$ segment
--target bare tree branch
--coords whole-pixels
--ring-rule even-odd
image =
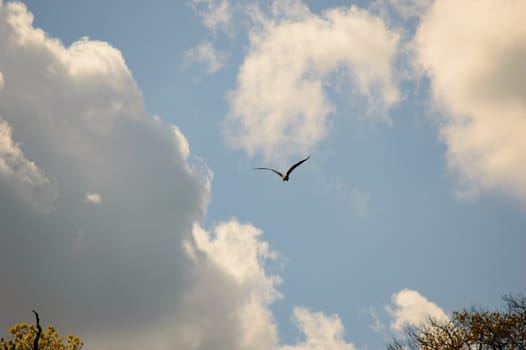
[[[39,315],[34,309],[33,312],[35,314],[36,320],[37,333],[35,339],[34,338],[33,350],[38,350],[38,345],[42,331],[42,329],[40,325],[40,320]]]

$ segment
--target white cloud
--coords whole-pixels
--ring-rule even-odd
[[[13,322],[31,317],[26,310],[37,309],[43,318],[64,331],[82,336],[91,349],[111,348],[100,341],[118,342],[117,335],[129,340],[133,332],[145,337],[142,342],[152,341],[146,335],[155,331],[149,328],[157,326],[183,306],[178,303],[190,287],[193,263],[184,253],[182,242],[192,237],[193,224],[204,217],[209,195],[209,172],[197,170],[187,161],[190,151],[182,133],[175,128],[145,113],[141,94],[120,52],[106,43],[83,38],[66,49],[58,40],[50,38],[42,31],[33,27],[31,15],[21,2],[9,2],[0,7],[0,68],[7,83],[0,92],[0,239],[0,273],[3,277],[2,286],[0,329],[7,329]],[[98,202],[104,196],[104,207],[94,212],[83,200]],[[33,202],[47,210],[33,210]],[[86,193],[86,189],[97,189],[97,193]]]
[[[265,264],[278,256],[271,250],[267,243],[258,239],[262,231],[249,224],[242,224],[234,219],[218,225],[209,233],[197,226],[194,229],[194,236],[198,252],[205,253],[205,260],[197,260],[202,267],[204,276],[193,291],[189,295],[189,305],[198,305],[204,302],[197,297],[204,292],[213,294],[212,300],[216,299],[219,308],[212,313],[207,311],[205,315],[206,319],[213,317],[218,323],[211,322],[208,327],[216,327],[222,323],[224,327],[230,323],[229,330],[219,330],[224,334],[236,334],[232,343],[224,349],[259,349],[263,350],[275,348],[278,341],[276,326],[269,305],[281,296],[276,287],[281,281],[278,276],[269,276],[265,271]],[[230,281],[229,285],[230,291],[226,292],[217,287],[218,282],[215,270],[226,276],[225,281]],[[206,337],[214,333],[202,332],[202,337]],[[208,275],[209,271],[215,275]]]
[[[294,318],[296,325],[306,337],[305,341],[294,345],[278,345],[277,328],[269,306],[282,296],[276,288],[282,280],[277,276],[269,276],[265,271],[266,264],[278,258],[277,253],[271,250],[266,242],[259,240],[262,231],[249,224],[242,224],[233,219],[213,228],[212,232],[208,233],[198,226],[194,227],[194,236],[197,250],[207,254],[201,262],[204,270],[209,270],[214,266],[230,277],[235,289],[237,297],[231,307],[224,303],[230,298],[221,298],[217,303],[228,309],[217,310],[217,323],[211,322],[214,328],[233,320],[239,333],[238,342],[229,345],[228,349],[237,349],[236,344],[240,349],[285,350],[353,350],[354,346],[344,340],[344,326],[337,315],[328,316],[320,312],[313,312],[306,308],[298,307],[294,309]],[[217,279],[209,281],[210,275],[202,279],[196,290],[191,292],[192,298],[206,290],[209,294],[219,290]],[[199,260],[197,251],[190,254]],[[223,329],[218,329],[222,333],[228,333]]]
[[[102,203],[102,197],[99,195],[101,194],[88,192],[85,195],[85,201],[89,203],[98,204]]]
[[[190,155],[190,147],[188,142],[185,136],[184,135],[177,126],[173,125],[172,124],[172,128],[174,135],[175,141],[178,149],[182,152],[183,159],[187,160]]]
[[[328,316],[319,312],[313,312],[305,308],[294,308],[294,316],[297,326],[304,334],[306,338],[304,342],[296,345],[284,346],[279,350],[352,350],[356,349],[354,345],[345,341],[344,336],[344,328],[340,319],[337,315]]]
[[[33,207],[46,210],[52,207],[56,194],[56,189],[52,180],[38,167],[36,163],[28,159],[18,144],[14,142],[12,135],[12,130],[8,122],[0,118],[0,184],[10,184],[10,189],[16,196],[29,202]]]
[[[342,322],[337,315],[327,316],[320,312],[312,312],[305,308],[295,308],[294,317],[296,325],[305,335],[305,341],[297,344],[284,346],[279,344],[277,327],[269,306],[281,296],[276,288],[280,281],[279,277],[268,275],[265,271],[266,265],[276,258],[276,253],[271,250],[266,242],[260,240],[261,230],[249,224],[243,224],[235,219],[218,224],[208,232],[198,225],[194,226],[194,239],[186,242],[187,253],[191,256],[194,264],[191,279],[191,284],[177,304],[179,307],[167,318],[156,320],[144,330],[135,333],[112,329],[110,334],[98,333],[97,344],[104,344],[99,347],[137,349],[137,344],[154,344],[159,349],[190,349],[239,350],[243,349],[264,350],[354,350],[352,344],[346,342],[343,337],[344,333]]]
[[[205,65],[207,73],[211,74],[216,72],[220,70],[224,65],[226,57],[225,53],[218,51],[216,51],[210,42],[203,42],[203,43],[193,48],[186,52],[187,55],[190,59]]]
[[[231,5],[229,0],[192,0],[191,4],[196,12],[203,20],[204,25],[211,30],[215,30],[220,29],[228,31],[231,25],[232,13]]]
[[[3,75],[3,74],[0,70],[0,92],[4,87],[5,83]]]
[[[462,177],[465,193],[477,194],[480,190],[506,193],[526,203],[526,86],[526,25],[522,14],[526,12],[526,2],[519,0],[511,0],[504,3],[490,0],[473,0],[463,1],[446,0],[436,1],[421,21],[415,40],[418,62],[430,78],[434,100],[445,113],[444,121],[441,125],[441,136],[447,147],[448,165]]]
[[[369,327],[377,333],[382,333],[385,331],[385,327],[379,316],[374,308],[370,308],[369,313],[369,314],[372,319],[374,323],[374,324]]]
[[[328,135],[330,124],[328,117],[335,109],[327,99],[325,89],[335,79],[348,81],[352,86],[353,94],[366,99],[370,114],[387,118],[387,111],[398,99],[398,90],[394,81],[391,63],[397,47],[399,36],[388,30],[381,19],[355,7],[329,9],[319,16],[311,13],[301,1],[275,1],[272,7],[272,17],[268,18],[259,13],[254,16],[258,21],[250,34],[250,47],[238,74],[238,86],[229,94],[230,114],[226,121],[226,139],[231,146],[245,150],[250,157],[259,152],[268,160],[307,153]]]
[[[391,329],[398,332],[403,330],[407,326],[421,326],[428,322],[430,318],[440,321],[447,321],[448,318],[444,311],[438,306],[414,290],[404,289],[392,295],[392,302],[394,305],[388,305],[385,307],[386,311],[390,314],[393,319],[390,325]]]
[[[280,295],[275,288],[280,279],[275,276],[269,276],[265,271],[265,267],[275,256],[266,243],[258,239],[262,231],[249,224],[243,224],[233,219],[227,222],[220,223],[208,232],[196,224],[193,229],[193,236],[186,241],[186,251],[192,258],[191,274],[186,282],[188,286],[181,297],[163,306],[170,310],[166,317],[153,320],[152,324],[137,333],[113,329],[106,335],[99,333],[97,343],[102,348],[117,348],[136,349],[138,344],[145,344],[146,348],[167,349],[240,350],[242,349],[269,350],[275,349],[278,342],[276,325],[273,319],[269,306]]]
[[[198,248],[202,251],[206,252],[209,257],[224,270],[231,274],[235,280],[241,284],[246,283],[254,283],[250,279],[258,278],[257,284],[267,279],[265,272],[260,263],[261,260],[274,259],[277,257],[276,253],[270,250],[268,244],[257,240],[257,237],[262,234],[262,231],[249,224],[243,225],[234,220],[227,223],[223,223],[215,227],[213,240],[205,231],[198,227],[194,228],[194,237]]]

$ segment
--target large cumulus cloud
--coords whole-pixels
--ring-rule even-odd
[[[204,217],[209,190],[208,171],[195,169],[188,161],[187,143],[179,129],[145,114],[141,94],[119,51],[104,43],[83,38],[67,48],[32,25],[32,16],[21,3],[11,2],[0,6],[0,70],[2,74],[2,88],[0,92],[0,261],[0,273],[3,277],[0,302],[0,328],[4,329],[13,321],[26,319],[34,307],[46,318],[82,332],[122,323],[126,326],[158,317],[175,304],[187,284],[191,264],[180,243],[192,237],[193,224]]]
[[[526,2],[519,0],[500,1],[488,0],[459,1],[446,0],[434,2],[422,19],[415,38],[417,61],[430,78],[434,100],[445,113],[445,122],[441,124],[441,136],[447,146],[447,157],[450,167],[459,174],[465,186],[464,193],[472,195],[482,191],[488,191],[509,194],[526,204],[526,83],[526,27],[522,14],[526,12]]]

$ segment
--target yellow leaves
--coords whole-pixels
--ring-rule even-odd
[[[9,329],[8,331],[11,336],[8,339],[0,338],[0,350],[33,350],[33,344],[37,335],[37,331],[35,325],[24,323],[20,323]],[[80,350],[84,343],[77,337],[69,334],[65,341],[59,334],[54,327],[50,325],[46,329],[41,332],[38,344],[39,350]]]
[[[67,350],[74,350],[81,349],[83,345],[83,342],[77,337],[72,335],[68,335],[67,340]]]

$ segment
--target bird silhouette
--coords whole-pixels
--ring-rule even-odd
[[[270,168],[262,167],[255,168],[253,169],[260,170],[269,170],[275,173],[281,177],[282,181],[286,182],[287,181],[289,180],[289,176],[293,170],[306,161],[311,157],[309,155],[308,157],[296,163],[292,166],[291,166],[289,170],[284,174],[274,169]]]

